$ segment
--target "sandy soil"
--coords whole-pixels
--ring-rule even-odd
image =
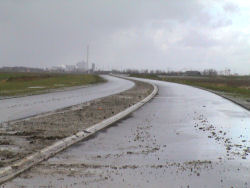
[[[143,82],[135,81],[135,86],[132,88],[124,92],[106,97],[81,104],[55,111],[51,113],[47,113],[23,120],[4,123],[0,124],[0,167],[6,166],[22,158],[27,155],[39,150],[53,143],[58,140],[74,134],[79,131],[91,126],[120,112],[132,105],[140,101],[151,93],[153,89],[152,85]]]

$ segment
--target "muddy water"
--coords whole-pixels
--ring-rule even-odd
[[[108,82],[103,84],[99,84],[94,86],[68,91],[66,91],[37,95],[10,99],[0,100],[0,123],[2,122],[19,119],[35,115],[41,113],[51,111],[62,108],[74,105],[95,99],[103,97],[124,91],[134,86],[133,82],[126,80],[110,76],[103,76]]]
[[[73,146],[60,154],[41,164],[4,185],[6,187],[105,187],[196,187],[250,187],[250,140],[249,136],[250,126],[250,112],[216,95],[195,88],[171,83],[156,82],[159,87],[159,94],[153,100],[131,115],[131,116],[89,139]]]

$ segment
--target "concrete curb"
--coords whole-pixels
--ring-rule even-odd
[[[37,152],[26,157],[10,166],[5,167],[0,169],[0,184],[1,184],[13,178],[35,165],[53,156],[61,151],[78,142],[88,137],[118,121],[125,117],[139,108],[149,101],[156,95],[158,91],[158,87],[154,84],[152,84],[154,88],[151,94],[139,102],[130,107],[123,111],[90,127],[71,136],[65,138]],[[133,80],[134,79],[128,78],[124,78],[127,79]],[[123,78],[125,77],[120,77]]]

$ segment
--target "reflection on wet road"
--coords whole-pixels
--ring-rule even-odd
[[[77,144],[47,161],[33,168],[5,185],[5,187],[16,187],[20,186],[31,187],[37,186],[58,187],[148,187],[212,187],[250,187],[250,112],[220,97],[202,90],[177,84],[154,81],[159,87],[159,94],[150,102],[126,119],[103,131],[88,140]]]
[[[6,121],[14,120],[23,118],[27,117],[41,113],[51,111],[62,108],[78,104],[95,99],[121,92],[130,88],[134,85],[133,82],[126,80],[110,76],[103,76],[109,82],[102,84],[100,84],[84,88],[67,91],[57,92],[39,95],[30,96],[10,99],[0,100],[0,123]]]

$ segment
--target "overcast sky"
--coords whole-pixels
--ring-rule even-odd
[[[250,74],[250,1],[245,0],[120,0],[0,0],[0,66],[16,66],[49,67],[54,65],[73,64],[86,58],[86,45],[90,44],[90,62],[95,62],[97,67],[123,69],[127,68],[173,70],[181,70],[213,68],[219,70],[229,68],[234,72],[245,74]]]

